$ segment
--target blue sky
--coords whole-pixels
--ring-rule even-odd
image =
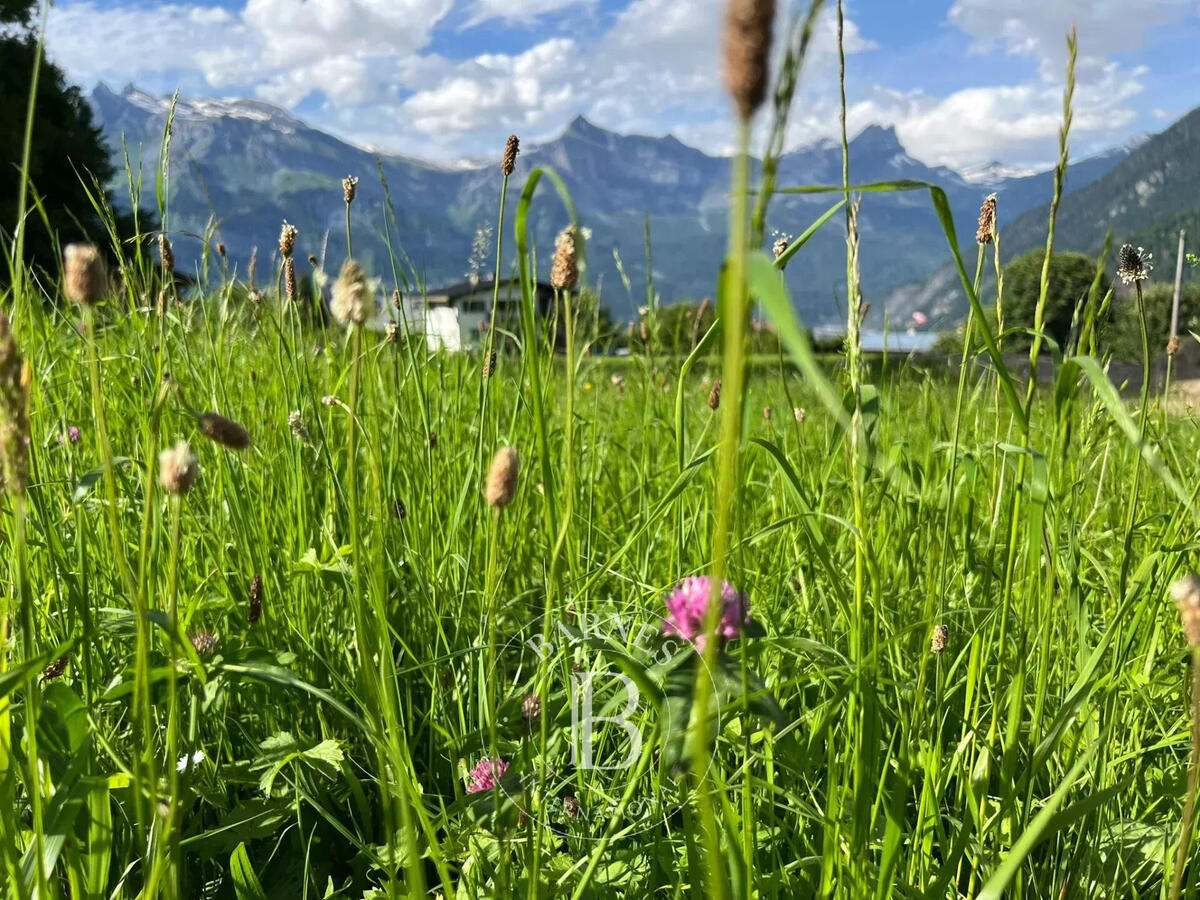
[[[578,113],[616,131],[669,134],[712,153],[728,152],[733,130],[721,86],[718,46],[723,0],[219,0],[57,0],[49,25],[49,51],[71,76],[88,87],[100,80],[166,94],[178,87],[191,97],[254,97],[277,104],[328,131],[372,148],[448,160],[494,155],[510,131],[531,142],[555,136]],[[1073,21],[1079,29],[1079,73],[1072,147],[1081,156],[1162,128],[1200,102],[1200,0],[851,0],[847,5],[848,93],[851,130],[873,123],[893,124],[910,154],[927,162],[967,169],[993,161],[1021,168],[1039,167],[1054,159],[1065,62],[1065,35]],[[788,138],[794,146],[833,135],[837,128],[836,45],[832,4],[826,5]]]

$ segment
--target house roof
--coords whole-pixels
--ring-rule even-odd
[[[426,297],[430,299],[436,298],[440,301],[452,303],[459,298],[484,291],[491,291],[495,285],[491,278],[480,280],[474,283],[467,281],[447,286],[434,288],[427,288],[425,292]],[[500,287],[513,286],[519,286],[519,279],[512,277],[500,279]],[[538,291],[553,291],[552,286],[547,282],[538,281],[537,285]]]

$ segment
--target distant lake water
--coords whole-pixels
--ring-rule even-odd
[[[890,352],[906,353],[911,352],[928,352],[933,349],[941,335],[937,332],[920,332],[910,333],[903,331],[891,331],[886,333],[882,331],[863,330],[860,334],[860,344],[863,350],[870,352],[882,352],[885,348]],[[819,327],[814,329],[814,339],[825,340],[838,337],[844,333],[841,328],[823,328]]]

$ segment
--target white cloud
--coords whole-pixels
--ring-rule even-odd
[[[429,135],[437,135],[449,142],[481,129],[508,129],[525,125],[537,128],[549,121],[559,122],[572,111],[576,101],[575,88],[581,69],[576,42],[565,38],[555,38],[539,44],[518,55],[485,54],[461,65],[433,87],[419,91],[402,103],[401,108],[410,126]]]
[[[549,13],[556,12],[572,7],[594,5],[595,0],[474,0],[469,9],[464,27],[469,27],[493,20],[503,20],[527,22]]]
[[[1071,0],[956,0],[948,15],[950,22],[986,46],[1000,40],[1010,53],[1036,56],[1059,62],[1065,57],[1065,37],[1073,25],[1076,29],[1081,53],[1091,56],[1101,56],[1142,46],[1148,32],[1155,28],[1180,21],[1196,11],[1195,0],[1087,0],[1086,4]]]
[[[631,0],[611,18],[599,17],[594,0],[247,0],[240,12],[193,2],[191,5],[119,0],[64,0],[51,11],[49,44],[54,57],[85,85],[102,78],[168,90],[180,81],[186,93],[252,95],[292,109],[322,100],[313,124],[385,150],[453,158],[490,153],[510,130],[534,141],[557,133],[573,115],[583,112],[600,125],[622,131],[675,135],[710,152],[725,152],[733,147],[734,125],[723,89],[719,45],[724,0]],[[938,95],[888,89],[861,76],[862,68],[850,63],[848,126],[852,133],[873,122],[893,124],[910,153],[928,162],[962,167],[998,160],[1022,166],[1053,160],[1061,117],[1063,37],[1080,8],[1078,0],[954,0],[947,22],[976,42],[972,86]],[[1111,56],[1147,42],[1150,31],[1194,13],[1197,0],[1091,0],[1078,20],[1080,47],[1073,144],[1086,150],[1123,137],[1134,117],[1145,70],[1121,66]],[[830,8],[819,22],[792,115],[791,144],[836,136],[839,129],[835,19]],[[569,36],[545,36],[518,50],[453,59],[429,51],[437,26],[540,19],[575,12]],[[997,50],[1028,57],[1035,64],[1025,79],[1010,75],[987,81],[987,55]],[[875,49],[849,17],[845,46],[852,55]],[[783,46],[786,17],[780,14],[775,48]],[[760,116],[755,145],[760,147],[768,116]]]

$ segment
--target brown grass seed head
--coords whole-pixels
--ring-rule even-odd
[[[28,421],[28,391],[31,378],[31,370],[21,354],[13,336],[7,317],[0,310],[0,483],[7,492],[15,496],[24,494],[28,475],[29,426]]]
[[[514,134],[510,134],[506,142],[501,164],[502,174],[506,177],[511,175],[515,169],[516,162],[519,151],[519,138]]]
[[[499,509],[509,504],[515,495],[519,470],[519,457],[517,451],[512,446],[504,446],[499,449],[494,456],[488,473],[485,488],[485,498],[488,504],[495,508]]]
[[[993,193],[986,198],[981,206],[978,222],[977,237],[977,243],[983,245],[992,243],[995,232],[996,224],[997,194]]]
[[[64,280],[65,292],[69,300],[78,305],[94,305],[102,301],[106,293],[107,285],[103,261],[97,248],[93,245],[77,243],[68,245],[64,249]]]
[[[249,447],[252,442],[249,432],[239,423],[229,418],[213,412],[208,412],[198,417],[198,423],[201,431],[205,436],[229,449],[241,451]]]
[[[1190,647],[1195,650],[1200,648],[1200,575],[1190,573],[1177,580],[1170,588],[1171,595],[1178,608],[1183,629]]]
[[[159,480],[161,485],[167,492],[178,495],[184,494],[191,489],[198,473],[198,461],[187,442],[181,439],[171,448],[163,450],[159,456]]]
[[[727,0],[724,36],[724,76],[727,90],[741,119],[747,122],[764,101],[768,82],[768,70],[775,6],[774,0]]]
[[[279,247],[281,255],[285,258],[290,257],[294,251],[296,240],[298,236],[298,229],[285,220],[282,226],[279,241]]]

